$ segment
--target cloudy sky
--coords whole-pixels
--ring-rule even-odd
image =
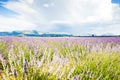
[[[120,34],[120,0],[77,0],[0,0],[0,31],[4,31],[23,30],[37,30],[43,32],[64,32],[74,34],[78,34],[83,35],[95,33],[93,34],[102,34],[109,33],[116,34]]]

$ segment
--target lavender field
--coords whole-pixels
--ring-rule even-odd
[[[0,80],[120,80],[120,38],[118,37],[92,37],[94,38],[86,37],[0,37]]]

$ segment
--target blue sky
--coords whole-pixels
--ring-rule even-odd
[[[112,3],[120,4],[120,0],[112,0]]]
[[[97,35],[108,33],[116,34],[120,34],[120,8],[119,3],[120,5],[120,0],[77,0],[0,0],[0,31],[4,31],[23,30],[37,30],[43,32],[64,32],[72,34],[80,35],[93,34],[99,34]]]

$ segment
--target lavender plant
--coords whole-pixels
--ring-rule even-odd
[[[34,38],[28,37],[1,37],[0,40],[0,80],[119,80],[120,78],[120,37],[102,38],[83,38],[65,37],[61,38],[49,37],[32,37]]]

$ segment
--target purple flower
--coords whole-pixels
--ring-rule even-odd
[[[23,66],[24,74],[25,75],[29,74],[28,73],[27,68],[27,60],[25,58],[25,62]]]
[[[14,71],[14,77],[17,78],[17,72],[15,68]]]

